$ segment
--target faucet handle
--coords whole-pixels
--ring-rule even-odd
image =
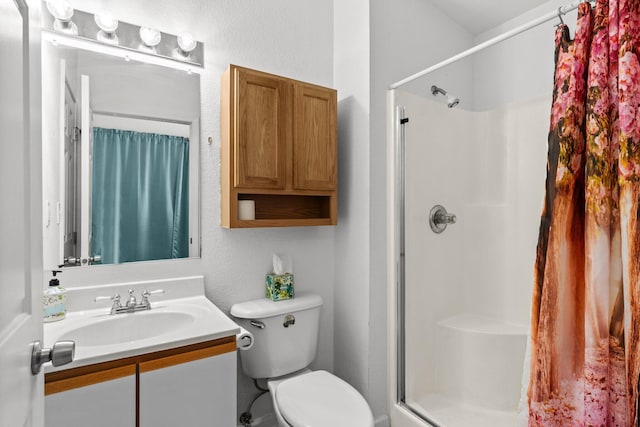
[[[99,296],[94,298],[94,302],[98,302],[106,300],[112,300],[113,304],[111,309],[110,314],[115,314],[122,306],[120,301],[121,297],[118,293],[116,293],[112,296]]]
[[[155,289],[157,290],[149,291],[147,290],[143,291],[142,296],[145,297],[146,297],[157,294],[163,294],[166,292],[162,289]]]
[[[105,300],[114,301],[114,306],[117,302],[118,305],[120,302],[120,295],[117,293],[112,296],[98,296],[94,298],[94,302],[107,301]]]
[[[166,292],[162,289],[156,289],[158,290],[149,291],[147,290],[143,291],[142,295],[142,299],[140,304],[146,306],[147,309],[150,309],[150,304],[148,299],[150,295],[163,294]]]

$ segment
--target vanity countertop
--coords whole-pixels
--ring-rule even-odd
[[[76,347],[74,361],[66,365],[55,367],[48,363],[43,366],[46,373],[155,352],[236,335],[240,330],[238,325],[233,321],[204,295],[203,286],[190,286],[196,292],[185,292],[185,286],[175,292],[171,292],[173,283],[169,281],[160,284],[166,293],[160,298],[151,298],[151,309],[132,313],[110,315],[110,304],[100,304],[102,307],[82,310],[69,311],[65,320],[44,324],[44,347],[50,347],[56,342],[62,340],[72,340],[76,342]],[[142,289],[158,285],[146,283],[142,285],[132,284],[112,285],[107,291],[123,294],[129,289]],[[89,292],[104,294],[105,288],[84,288],[68,294],[70,298],[78,296],[88,301],[87,295],[80,295]]]

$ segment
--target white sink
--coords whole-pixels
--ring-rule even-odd
[[[179,329],[184,328],[195,322],[195,315],[187,312],[168,311],[164,312],[145,311],[135,313],[111,315],[107,318],[94,323],[80,324],[76,328],[60,335],[59,340],[74,340],[77,347],[88,346],[102,346],[133,342],[167,335]]]
[[[55,368],[49,364],[44,365],[45,373],[158,351],[236,335],[241,329],[217,307],[203,295],[160,300],[151,302],[151,310],[120,314],[109,315],[110,307],[86,310],[70,311],[64,320],[44,324],[44,343],[46,348],[61,340],[70,340],[76,343],[75,359],[71,364]],[[125,291],[115,289],[121,293]]]

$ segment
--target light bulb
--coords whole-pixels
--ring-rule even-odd
[[[75,10],[72,8],[67,0],[48,0],[46,4],[48,10],[55,19],[53,26],[54,30],[65,33],[74,35],[78,35],[78,28],[71,20]]]
[[[97,24],[100,29],[106,33],[111,33],[115,32],[118,27],[119,22],[111,14],[107,12],[103,12],[94,16],[95,23]]]
[[[119,44],[119,40],[115,32],[118,27],[119,22],[111,14],[107,12],[103,12],[94,16],[94,20],[96,24],[100,29],[96,36],[96,40],[106,43],[115,45]]]
[[[74,9],[70,5],[68,1],[64,0],[48,0],[47,3],[47,8],[50,13],[58,20],[65,22],[70,21],[74,13]]]
[[[197,45],[197,42],[190,33],[186,32],[182,32],[177,37],[177,42],[179,47],[184,53],[188,55],[192,51],[194,50]]]
[[[161,39],[161,33],[157,30],[147,27],[141,27],[139,33],[141,39],[146,47],[153,48],[160,43]]]

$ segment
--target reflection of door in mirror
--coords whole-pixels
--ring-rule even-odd
[[[90,246],[90,217],[91,195],[90,191],[91,185],[90,160],[92,155],[91,131],[92,125],[91,120],[92,110],[90,86],[90,76],[82,74],[80,78],[81,103],[80,110],[80,130],[81,134],[80,141],[81,146],[80,155],[80,170],[78,183],[80,198],[80,223],[79,227],[80,237],[80,258],[76,260],[75,265],[80,265],[82,259],[87,260]],[[65,265],[74,265],[70,263],[65,263]]]
[[[60,197],[62,205],[57,213],[60,230],[63,259],[60,263],[66,266],[80,265],[83,257],[85,258],[89,247],[89,215],[88,211],[89,183],[88,179],[91,150],[88,131],[83,133],[81,129],[90,129],[90,105],[89,82],[88,76],[80,76],[80,86],[76,82],[74,71],[68,65],[68,61],[63,59],[60,63],[61,81],[60,93],[64,93],[64,104],[61,110],[59,127],[62,131],[62,154],[63,158],[61,175],[65,181],[61,183]]]
[[[64,116],[63,120],[64,136],[64,174],[65,180],[63,189],[65,196],[63,199],[65,203],[64,209],[63,246],[64,244],[63,253],[66,260],[73,258],[79,258],[80,250],[78,239],[79,211],[80,206],[79,203],[80,197],[77,177],[80,170],[80,151],[79,136],[80,130],[77,124],[77,108],[76,95],[66,75],[65,75],[63,89],[65,94],[64,103]]]

